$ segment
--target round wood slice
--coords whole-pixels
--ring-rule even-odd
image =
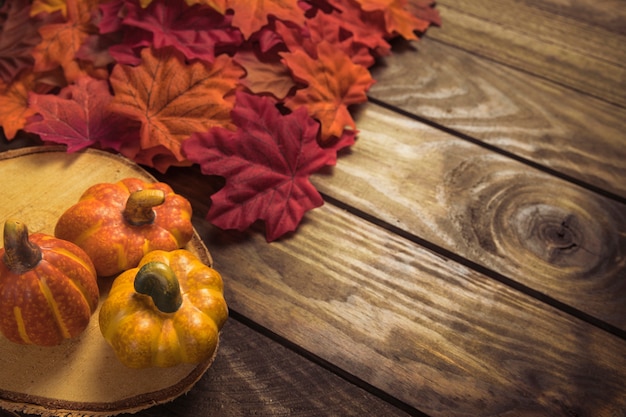
[[[0,406],[8,410],[40,414],[46,416],[102,416],[136,411],[161,403],[170,401],[189,390],[210,366],[214,358],[198,365],[181,365],[170,368],[130,369],[121,364],[100,333],[96,312],[86,330],[78,337],[55,347],[40,347],[15,344],[0,336]],[[0,153],[0,225],[8,218],[15,218],[26,223],[30,233],[39,232],[53,234],[56,219],[68,208],[75,203],[87,188],[95,183],[116,182],[127,177],[136,177],[148,181],[156,181],[151,175],[125,158],[98,150],[88,150],[72,154],[67,154],[61,146],[39,146]],[[212,258],[196,232],[193,238],[186,248],[194,253],[208,265],[212,265]],[[101,300],[106,297],[111,280],[101,280]]]

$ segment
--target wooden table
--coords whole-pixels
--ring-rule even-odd
[[[170,403],[139,412],[138,416],[239,416],[243,415],[338,416],[557,416],[626,417],[626,8],[621,1],[443,0],[437,2],[444,24],[415,43],[396,42],[393,53],[372,70],[376,82],[367,104],[354,109],[360,134],[355,147],[341,155],[337,166],[312,178],[325,197],[325,206],[310,212],[296,234],[268,245],[260,228],[241,234],[217,230],[202,219],[210,202],[198,168],[177,168],[160,177],[193,202],[196,226],[225,280],[231,317],[224,329],[217,361],[189,393]],[[2,149],[29,143],[18,139]]]

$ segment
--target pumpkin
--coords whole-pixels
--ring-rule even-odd
[[[171,250],[182,248],[193,236],[193,227],[191,221],[192,209],[188,200],[177,194],[165,183],[149,183],[137,178],[127,178],[115,183],[102,183],[91,186],[83,193],[78,202],[64,212],[59,218],[55,227],[55,236],[72,242],[80,246],[91,258],[99,276],[110,276],[136,266],[144,255],[153,250]]]
[[[4,246],[0,251],[0,331],[8,339],[16,343],[49,346],[57,345],[67,339],[77,336],[84,331],[98,305],[99,293],[95,269],[88,255],[76,245],[39,232],[29,235],[27,226],[21,222],[11,219],[4,222]]]
[[[144,256],[137,267],[124,272],[115,278],[108,296],[102,305],[99,315],[99,325],[102,334],[122,363],[131,368],[169,367],[184,363],[199,363],[211,358],[217,350],[219,333],[228,316],[228,309],[223,296],[223,284],[221,276],[216,270],[206,265],[192,253],[184,249],[170,251],[153,251]]]

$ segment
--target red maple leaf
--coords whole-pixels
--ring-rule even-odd
[[[291,70],[295,79],[300,82],[306,83],[307,87],[298,90],[295,95],[286,99],[285,103],[291,110],[303,106],[308,109],[309,114],[321,122],[321,141],[325,142],[341,136],[346,127],[356,129],[355,123],[348,109],[349,105],[367,101],[366,91],[374,82],[368,70],[364,66],[353,63],[347,54],[325,40],[316,45],[317,57],[312,57],[302,50],[296,50],[282,55],[286,64]]]
[[[127,13],[123,20],[124,27],[139,28],[150,33],[153,46],[159,48],[174,46],[189,59],[197,58],[210,62],[214,61],[216,48],[229,46],[230,47],[238,46],[242,41],[241,33],[231,26],[232,15],[223,15],[205,5],[196,4],[192,6],[187,5],[184,0],[154,0],[144,9],[135,3],[127,2],[126,7]]]
[[[75,84],[63,88],[58,95],[29,93],[29,108],[38,114],[31,118],[24,128],[25,131],[37,134],[45,141],[67,145],[67,152],[74,152],[96,144],[102,147],[118,150],[129,132],[128,124],[122,116],[105,110],[113,98],[109,92],[108,83],[102,80],[97,80],[86,76],[78,79]]]
[[[21,70],[31,68],[35,62],[30,51],[42,40],[37,29],[43,24],[50,20],[49,15],[44,18],[30,18],[30,2],[27,0],[16,0],[7,2],[0,8],[0,80],[4,80],[7,83],[11,82]]]
[[[226,229],[244,230],[257,220],[264,220],[266,225],[266,239],[271,241],[297,228],[305,212],[323,204],[323,199],[309,180],[307,176],[334,161],[333,155],[320,147],[316,141],[319,125],[308,116],[305,109],[299,109],[288,115],[282,115],[276,107],[274,99],[238,92],[232,114],[232,120],[238,128],[235,132],[222,128],[213,128],[209,132],[195,134],[183,144],[183,151],[191,161],[200,164],[203,173],[210,175],[219,175],[226,178],[226,185],[212,196],[212,205],[206,218],[217,226]]]

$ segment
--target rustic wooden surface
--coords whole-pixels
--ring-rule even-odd
[[[196,227],[225,278],[227,298],[232,311],[216,362],[188,395],[142,412],[138,416],[197,415],[318,415],[519,416],[626,417],[626,105],[626,9],[622,1],[558,0],[439,0],[444,26],[431,29],[419,43],[395,42],[394,53],[377,64],[370,102],[355,109],[360,136],[356,146],[341,155],[337,166],[313,178],[327,204],[309,214],[295,235],[268,245],[260,227],[241,234],[214,229],[202,218],[210,203],[210,186],[194,167],[173,169],[160,177],[193,202]],[[24,139],[3,145],[3,149],[32,143]]]

